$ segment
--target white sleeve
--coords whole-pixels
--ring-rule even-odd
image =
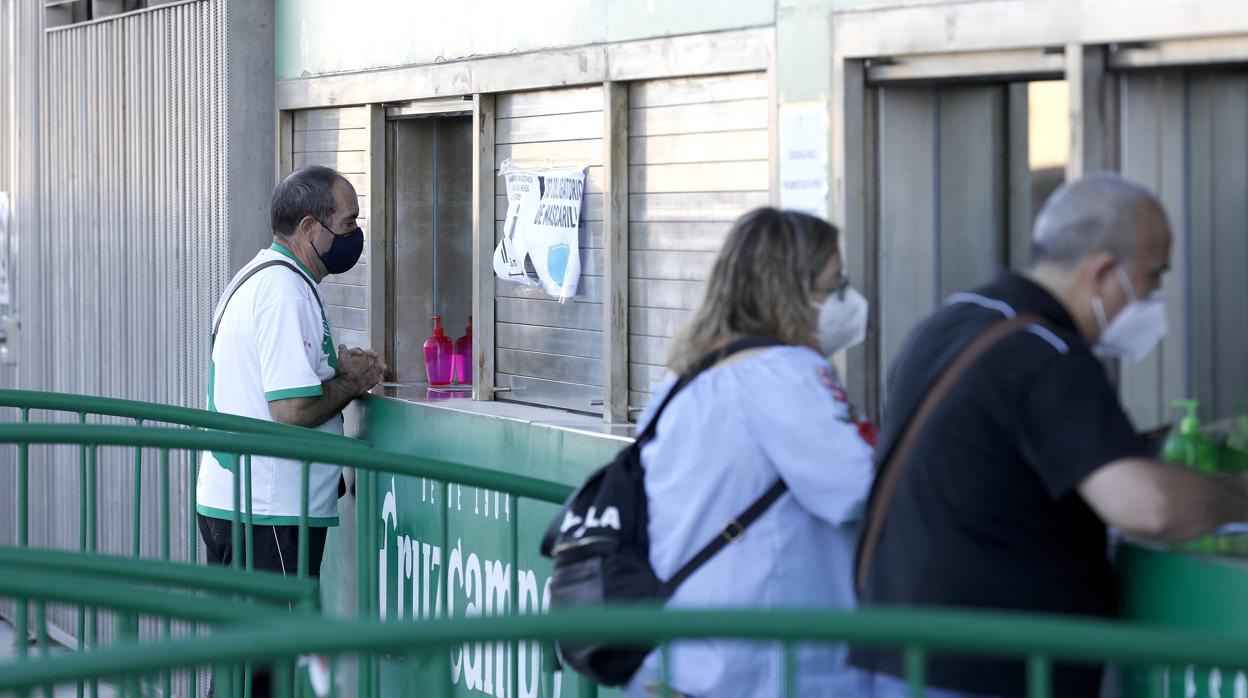
[[[748,380],[758,386],[751,401],[745,407],[747,421],[754,437],[801,506],[834,526],[860,520],[873,478],[873,448],[861,434],[857,423],[851,421],[849,405],[842,387],[825,360],[814,352],[785,347],[747,365],[751,373]]]
[[[260,367],[261,380],[266,400],[271,401],[291,398],[320,396],[323,392],[322,382],[316,370],[320,360],[323,328],[308,310],[308,301],[304,298],[286,296],[264,301],[256,310],[254,318],[254,332]]]

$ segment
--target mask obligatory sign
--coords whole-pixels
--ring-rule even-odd
[[[494,253],[493,265],[497,278],[530,286],[540,286],[546,293],[562,302],[576,295],[580,276],[579,229],[588,167],[521,169],[505,161],[500,169],[500,176],[505,177],[508,205],[502,237]]]

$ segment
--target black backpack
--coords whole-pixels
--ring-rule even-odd
[[[597,471],[570,497],[543,537],[540,553],[554,560],[550,585],[552,609],[565,610],[604,604],[666,600],[687,578],[726,545],[738,539],[787,489],[784,481],[777,481],[667,581],[658,579],[649,560],[648,511],[640,453],[643,446],[654,438],[660,416],[676,394],[697,376],[731,354],[744,350],[781,344],[774,339],[746,338],[728,345],[703,359],[692,372],[678,379],[642,433],[611,462]],[[579,673],[604,686],[620,686],[629,681],[654,646],[612,646],[597,642],[583,643],[558,643],[560,658]]]

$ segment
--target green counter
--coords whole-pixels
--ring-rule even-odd
[[[513,498],[501,493],[418,478],[381,476],[375,499],[381,526],[374,550],[378,560],[377,597],[383,619],[406,620],[434,617],[539,613],[547,609],[549,562],[538,554],[537,543],[558,509],[557,505]],[[507,403],[480,403],[465,399],[429,400],[424,391],[365,399],[356,419],[358,435],[382,450],[422,455],[577,485],[631,441],[631,427],[604,426],[600,418]],[[454,696],[574,696],[583,693],[574,673],[555,674],[554,657],[527,643],[513,652],[509,645],[474,643],[423,663],[415,672],[396,657],[382,660],[380,672],[381,695],[422,695],[448,680]],[[343,525],[330,533],[323,570],[323,592],[329,612],[350,616],[356,615],[354,497],[341,499]]]
[[[1121,574],[1123,614],[1127,619],[1185,629],[1248,631],[1248,559],[1182,552],[1144,545],[1126,544],[1118,551]],[[1237,698],[1248,696],[1248,676],[1239,671],[1223,671],[1216,668],[1187,666],[1169,668],[1152,680],[1141,671],[1124,671],[1125,694],[1132,696],[1172,696],[1186,698]],[[1241,537],[1223,540],[1232,553],[1241,553],[1246,541]]]

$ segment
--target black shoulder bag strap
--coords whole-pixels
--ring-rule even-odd
[[[751,525],[782,495],[787,491],[787,486],[781,478],[736,517],[725,524],[721,532],[686,563],[664,584],[665,594],[670,595],[691,575],[727,545],[738,540]],[[702,360],[694,370],[683,376],[675,383],[635,443],[639,456],[641,447],[654,437],[660,417],[674,396],[700,374],[732,355],[746,350],[782,344],[774,339],[759,337],[748,337],[731,343],[713,352]]]
[[[968,343],[954,357],[920,401],[876,474],[876,488],[868,504],[866,527],[856,555],[855,568],[855,588],[861,597],[867,576],[900,475],[928,419],[965,372],[989,349],[1003,339],[1018,330],[1031,325],[1045,325],[1046,321],[1038,315],[1023,314],[998,321]]]
[[[240,287],[249,279],[263,269],[275,266],[285,266],[291,270],[306,283],[314,295],[323,312],[323,304],[316,287],[307,276],[294,265],[283,260],[272,260],[255,266],[246,273],[233,287],[222,306],[220,312],[214,320],[211,335],[214,341],[229,302]]]

